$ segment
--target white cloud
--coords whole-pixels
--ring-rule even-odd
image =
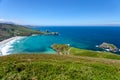
[[[95,22],[89,22],[88,24],[84,23],[79,24],[75,23],[70,24],[70,23],[66,24],[67,27],[68,25],[69,24],[69,25],[78,26],[94,26],[95,25],[95,26],[99,25],[103,26],[101,25],[120,25],[120,22],[114,21],[109,22],[97,23],[95,24]],[[42,23],[44,24],[38,24],[32,23],[22,20],[16,20],[8,19],[0,18],[0,23],[11,23],[23,25],[40,25],[45,26],[46,24]],[[60,25],[61,24],[61,26],[65,26],[65,24],[63,23],[58,23]],[[57,25],[58,24],[57,23],[56,21],[53,25]],[[51,21],[48,25],[52,25],[52,23]],[[41,20],[41,22],[42,22],[42,21]],[[56,23],[56,24],[55,24],[55,23]]]
[[[0,23],[8,23],[21,24],[26,24],[28,22],[21,20],[13,20],[0,18]]]
[[[4,21],[4,19],[0,19],[0,21]]]
[[[14,23],[13,21],[5,19],[0,18],[0,22],[3,23],[13,22]]]

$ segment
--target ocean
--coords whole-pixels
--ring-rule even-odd
[[[37,35],[26,37],[15,41],[9,46],[13,46],[7,51],[10,53],[16,54],[17,53],[40,53],[53,54],[56,52],[50,47],[54,44],[70,44],[70,46],[82,49],[85,49],[99,51],[100,49],[95,46],[98,45],[104,42],[110,43],[116,45],[119,49],[120,47],[120,27],[114,26],[93,26],[95,27],[89,26],[79,26],[81,27],[75,26],[51,26],[47,27],[45,26],[39,27],[41,26],[37,26],[31,29],[37,30],[44,31],[46,31],[47,30],[53,32],[59,32],[59,35]]]

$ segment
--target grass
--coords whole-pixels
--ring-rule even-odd
[[[99,52],[88,50],[79,49],[75,48],[71,48],[70,53],[69,55],[48,54],[17,54],[5,56],[1,56],[0,59],[0,80],[120,80],[120,57],[119,55],[107,52]]]
[[[113,53],[107,52],[97,51],[87,50],[74,48],[71,48],[70,53],[71,54],[77,56],[83,56],[92,57],[101,58],[114,59],[120,60],[120,55],[115,54]]]
[[[120,80],[120,61],[118,60],[107,59],[101,58],[97,58],[78,56],[66,55],[48,54],[16,54],[18,55],[14,55],[4,56],[0,57],[0,79],[3,80]]]

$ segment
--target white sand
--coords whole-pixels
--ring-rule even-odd
[[[0,56],[5,55],[6,55],[10,54],[9,50],[10,51],[12,47],[12,44],[16,41],[21,39],[25,37],[16,36],[18,37],[13,37],[0,42]]]

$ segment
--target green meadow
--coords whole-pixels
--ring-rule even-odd
[[[1,56],[0,59],[0,79],[3,80],[120,80],[120,60],[119,62],[120,57],[119,55],[111,53],[105,52],[99,52],[87,50],[72,48],[70,52],[71,53],[66,55],[52,54],[16,54],[5,56]]]

